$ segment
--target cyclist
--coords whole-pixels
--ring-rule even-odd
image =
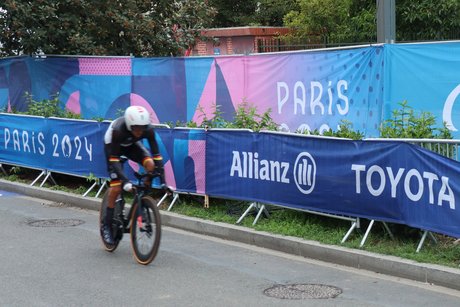
[[[166,189],[164,174],[162,157],[159,151],[155,136],[154,130],[150,123],[150,116],[148,112],[144,107],[138,106],[130,106],[125,111],[123,116],[113,121],[106,132],[104,138],[106,159],[110,178],[110,182],[108,192],[108,206],[106,216],[102,230],[102,237],[106,244],[114,244],[111,227],[113,218],[115,203],[122,189],[128,192],[132,191],[132,184],[124,173],[122,165],[120,161],[120,156],[125,156],[129,159],[142,165],[147,172],[155,172],[159,174],[162,186]],[[150,153],[142,143],[143,138],[147,140],[150,147]],[[149,187],[152,179],[147,179],[146,183]]]

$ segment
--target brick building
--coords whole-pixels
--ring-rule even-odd
[[[284,35],[290,32],[290,28],[280,27],[233,27],[229,28],[216,28],[203,30],[202,35],[210,39],[208,40],[198,41],[198,42],[188,55],[195,56],[218,55],[246,54],[253,53],[258,53],[259,48],[259,44],[263,44],[265,40],[272,42],[274,37],[275,38],[280,35]]]

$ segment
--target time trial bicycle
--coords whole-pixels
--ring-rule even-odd
[[[133,251],[135,260],[140,264],[147,265],[155,259],[159,249],[161,238],[161,221],[160,212],[155,202],[152,197],[147,195],[151,188],[146,186],[144,182],[147,177],[153,178],[159,176],[154,174],[140,174],[136,172],[134,174],[139,183],[133,185],[133,190],[134,196],[131,206],[126,206],[125,195],[129,192],[122,191],[119,197],[116,201],[112,226],[112,232],[114,244],[107,244],[102,237],[102,229],[106,214],[108,199],[108,193],[106,192],[103,198],[100,210],[99,219],[100,234],[105,250],[111,252],[115,251],[122,239],[124,233],[130,233],[131,246]]]

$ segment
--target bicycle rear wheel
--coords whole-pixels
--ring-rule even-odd
[[[141,264],[146,265],[152,262],[156,256],[160,245],[161,235],[161,221],[160,212],[152,198],[148,196],[146,196],[141,199],[142,205],[139,211],[135,203],[134,212],[132,216],[130,235],[131,237],[131,244],[136,261]]]
[[[118,234],[119,230],[119,226],[115,223],[112,226],[112,235],[114,240],[114,244],[112,245],[106,243],[103,239],[102,231],[102,227],[103,227],[106,215],[107,207],[108,192],[106,192],[101,203],[101,205],[99,215],[99,224],[101,240],[103,244],[103,246],[106,251],[113,252],[117,248],[120,241],[122,237]],[[115,218],[114,221],[115,222]]]

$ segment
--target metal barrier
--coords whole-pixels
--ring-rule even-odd
[[[384,141],[390,142],[399,141],[408,143],[416,145],[428,150],[432,151],[441,155],[447,157],[456,161],[460,161],[459,152],[460,139],[424,139],[402,138],[366,138],[365,141]],[[436,244],[437,240],[436,239],[431,232],[423,229],[421,229],[422,233],[422,236],[417,247],[416,252],[418,253],[421,249],[425,241],[427,236]],[[366,232],[365,238],[370,231],[374,223],[374,220],[372,220]],[[390,231],[387,225],[384,223],[385,228],[389,233],[391,238],[393,239],[393,236]]]
[[[409,143],[419,146],[459,162],[460,161],[459,150],[460,140],[442,139],[396,139],[368,138],[363,141],[393,142],[397,141]],[[248,215],[251,210],[257,210],[257,215],[253,223],[254,226],[262,214],[269,217],[269,213],[266,206],[276,206],[323,216],[350,221],[351,225],[341,242],[344,243],[355,229],[359,229],[361,225],[360,218],[326,213],[316,211],[297,209],[274,204],[264,204],[257,202],[251,202],[245,211],[236,222],[238,224]],[[101,185],[95,197],[98,197],[104,188],[107,187],[107,178],[94,178],[96,179],[92,185],[82,196],[87,196],[92,189],[99,185]],[[176,191],[173,194],[173,199],[167,210],[170,211],[175,203],[179,200],[179,195],[182,194],[205,196],[205,208],[209,203],[209,196],[204,194]],[[44,176],[40,186],[41,188],[48,179],[55,183],[51,171],[46,169],[39,169],[41,172],[30,185],[33,185]],[[313,135],[309,135],[295,134],[296,137],[302,137],[315,139],[331,139],[348,141],[351,139]],[[417,248],[417,253],[421,249],[427,237],[431,238],[434,242],[436,241],[431,232],[421,229],[423,234]],[[371,220],[361,241],[360,248],[364,245],[376,220]],[[260,133],[287,135],[294,135],[294,133],[261,130]],[[212,130],[235,131],[241,131],[254,132],[250,129],[240,129],[212,128]],[[204,130],[201,128],[193,128],[177,127],[178,130]],[[392,233],[386,223],[381,221],[386,231],[393,237]],[[161,124],[156,124],[153,126],[170,129],[169,125]],[[165,194],[157,205],[160,205],[169,195]],[[0,164],[0,172],[6,173],[1,163]],[[19,165],[17,166],[35,169],[30,166]],[[68,175],[79,177],[74,174],[65,174]]]

